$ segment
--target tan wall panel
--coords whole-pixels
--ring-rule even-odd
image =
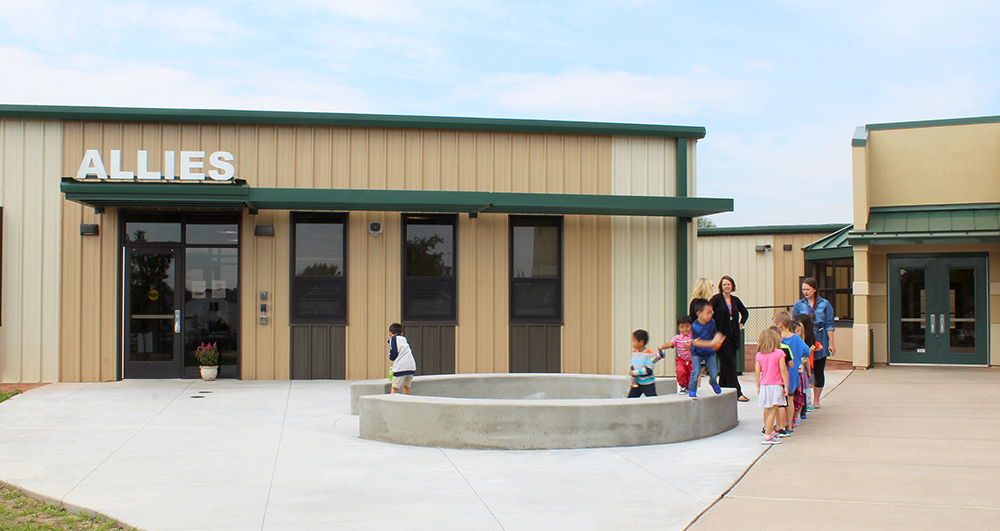
[[[509,335],[506,330],[509,319],[509,293],[508,289],[509,267],[509,242],[508,215],[482,214],[477,218],[471,219],[460,215],[457,230],[457,273],[458,311],[456,331],[456,373],[506,372],[509,365]]]
[[[389,369],[387,340],[389,323],[401,321],[401,217],[398,213],[380,212],[353,212],[349,214],[348,229],[348,267],[347,272],[349,280],[348,302],[347,355],[347,379],[381,378],[387,377]],[[367,224],[372,221],[383,222],[383,230],[380,236],[370,236]],[[415,353],[419,365],[419,353]]]
[[[803,247],[829,235],[825,233],[813,233],[811,234],[789,234],[773,236],[773,248],[775,269],[774,276],[774,305],[791,305],[799,299],[800,293],[799,277],[808,274],[805,270],[805,259]],[[792,244],[792,251],[783,250],[783,244]]]
[[[693,276],[709,278],[713,284],[713,291],[718,291],[718,283],[723,275],[729,275],[736,281],[737,289],[735,293],[746,306],[775,306],[775,262],[782,259],[781,255],[774,255],[785,251],[775,251],[776,244],[774,235],[734,235],[732,236],[698,236],[696,245],[698,269]],[[759,245],[772,245],[772,251],[757,252],[754,248]],[[690,294],[684,294],[688,299]]]
[[[613,281],[612,373],[623,373],[628,369],[631,350],[631,332],[640,328],[649,331],[651,347],[658,346],[676,333],[676,300],[680,295],[676,293],[676,219],[652,217],[614,217],[611,224],[612,230]],[[675,139],[629,137],[614,137],[612,150],[613,193],[621,195],[673,195],[676,190],[676,143]],[[656,373],[673,375],[675,368],[672,364],[664,363],[657,366]]]
[[[1000,123],[869,131],[867,150],[869,168],[869,207],[933,204],[982,203],[1000,201],[1000,179],[996,178],[1000,165]],[[941,186],[941,182],[947,182],[949,186]]]
[[[564,221],[564,323],[562,339],[562,371],[570,373],[601,374],[615,374],[613,350],[622,343],[612,336],[612,329],[608,326],[613,320],[612,295],[612,253],[611,218],[595,216],[565,216]]]

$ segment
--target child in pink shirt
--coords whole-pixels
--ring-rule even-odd
[[[679,388],[679,393],[683,394],[687,394],[692,368],[691,344],[692,340],[691,327],[692,320],[689,315],[684,315],[677,319],[678,334],[673,337],[671,341],[659,347],[656,360],[665,358],[664,350],[670,348],[676,348],[676,381]]]
[[[762,440],[762,444],[780,444],[781,440],[774,429],[778,408],[786,406],[788,393],[788,375],[784,351],[780,350],[781,334],[777,328],[772,326],[766,329],[760,334],[758,344],[758,353],[755,359],[755,380],[758,391],[758,401],[763,410],[765,433]],[[768,435],[767,430],[772,430]]]

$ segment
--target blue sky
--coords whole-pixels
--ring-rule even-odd
[[[840,1],[690,2],[609,0],[504,2],[377,0],[331,1],[309,0],[218,2],[0,0],[0,103],[288,110],[609,121],[704,126],[708,134],[698,147],[698,196],[735,198],[735,212],[712,217],[721,226],[851,222],[850,139],[856,126],[868,123],[1000,115],[1000,3],[971,1]]]

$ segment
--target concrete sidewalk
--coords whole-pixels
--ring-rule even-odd
[[[1000,529],[1000,370],[979,368],[893,366],[853,373],[794,434],[782,444],[769,449],[740,482],[693,525],[691,530],[742,529],[795,530],[833,530],[862,529],[883,530]]]
[[[754,401],[740,404],[740,426],[712,438],[669,445],[577,450],[521,451],[455,450],[394,445],[358,439],[358,417],[349,414],[349,381],[130,381],[94,384],[52,384],[0,403],[0,480],[75,506],[87,507],[145,530],[293,530],[405,528],[414,529],[685,529],[702,511],[694,529],[799,527],[826,528],[827,514],[863,512],[844,501],[855,495],[870,515],[897,513],[913,518],[914,508],[926,509],[920,523],[984,522],[997,516],[998,372],[986,369],[890,368],[864,372],[828,371],[829,400],[789,440],[772,450],[760,445],[761,412]],[[952,472],[941,486],[923,480],[944,467]],[[960,499],[973,508],[956,519],[949,504]],[[827,528],[872,528],[872,517]],[[801,519],[780,519],[785,507],[801,509]],[[924,508],[920,493],[936,494],[935,504]],[[751,373],[740,379],[753,399]],[[893,475],[902,462],[924,463]],[[886,518],[886,528],[915,528]],[[766,449],[764,457],[734,486]],[[759,514],[762,525],[750,524]],[[882,429],[890,436],[873,436]]]

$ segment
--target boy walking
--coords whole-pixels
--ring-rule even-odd
[[[394,323],[389,326],[389,359],[394,362],[392,368],[392,380],[391,393],[395,395],[400,389],[405,394],[410,394],[410,385],[416,369],[416,363],[411,349],[406,339],[402,334],[402,326],[398,323]]]
[[[718,368],[716,358],[715,349],[719,347],[725,338],[723,334],[717,332],[713,318],[714,312],[711,305],[707,300],[699,299],[694,302],[694,308],[697,318],[692,324],[692,380],[701,370],[701,365],[704,364],[708,373],[711,386],[717,395],[721,393],[721,388],[717,381]],[[697,399],[697,387],[688,385],[688,396],[693,399]]]
[[[655,386],[655,377],[653,373],[654,353],[646,345],[648,341],[648,334],[645,330],[639,329],[632,333],[632,342],[633,350],[631,360],[630,373],[635,383],[630,389],[628,398],[637,398],[644,394],[648,397],[657,397]]]

